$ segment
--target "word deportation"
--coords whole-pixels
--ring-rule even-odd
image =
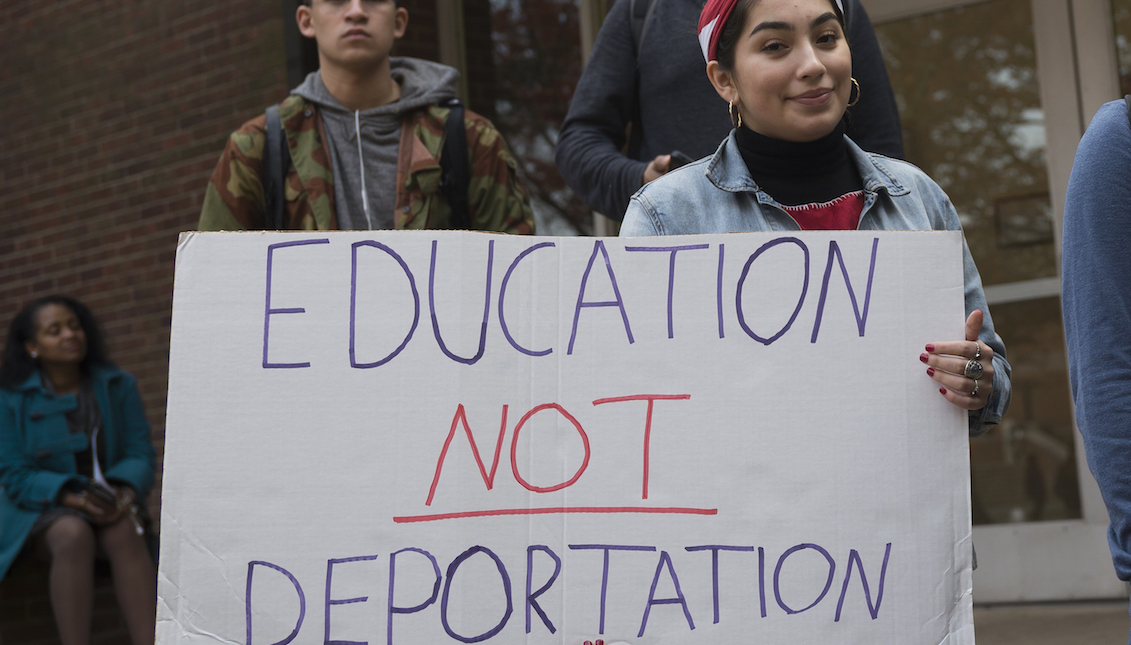
[[[438,616],[443,628],[453,639],[466,643],[484,642],[501,633],[512,617],[514,606],[512,579],[504,560],[485,546],[472,546],[453,558],[443,574],[436,556],[418,547],[403,548],[388,555],[388,587],[386,607],[386,643],[394,645],[394,616],[424,612],[439,601]],[[815,609],[828,596],[836,578],[837,564],[828,550],[816,544],[802,543],[785,550],[777,559],[772,574],[768,575],[766,551],[763,547],[724,545],[685,546],[686,552],[709,552],[712,581],[713,624],[720,624],[719,561],[721,552],[749,553],[748,559],[756,559],[760,614],[765,619],[769,614],[768,593],[772,593],[777,606],[788,616]],[[453,584],[462,565],[473,557],[487,558],[495,567],[506,607],[497,623],[485,632],[472,635],[457,633],[449,622],[449,606],[453,596]],[[532,612],[552,635],[558,628],[538,599],[551,589],[562,573],[562,558],[547,545],[532,545],[527,548],[524,599],[526,635],[533,631]],[[827,561],[828,573],[824,586],[811,602],[799,608],[782,598],[782,581],[789,557],[807,550],[815,551]],[[659,550],[637,637],[644,637],[652,609],[658,605],[679,605],[690,631],[697,628],[671,556],[667,550]],[[892,544],[887,542],[877,576],[873,563],[874,599],[863,561],[857,549],[849,549],[833,617],[834,622],[840,622],[853,577],[857,577],[871,620],[879,618]],[[253,614],[258,611],[280,616],[279,607],[255,608],[253,579],[257,568],[273,570],[286,577],[297,596],[298,612],[293,632],[273,645],[286,645],[297,637],[306,619],[307,601],[303,586],[291,572],[275,563],[250,560],[247,570],[246,595],[246,644],[254,644]],[[431,594],[428,598],[398,599],[397,570],[398,558],[426,558],[435,574]],[[597,544],[570,544],[570,551],[602,552],[602,572],[599,603],[598,633],[604,634],[609,584],[610,557],[613,552],[657,553],[656,546]],[[342,599],[333,597],[332,587],[335,568],[353,563],[378,560],[378,554],[327,560],[324,596],[324,642],[346,642],[331,639],[331,609],[338,605],[368,602],[368,596]],[[554,568],[552,575],[535,590],[535,557],[552,561]],[[486,593],[478,580],[468,581],[466,576],[455,585],[456,590],[469,589],[476,595]],[[661,583],[674,590],[674,597],[657,597],[657,588]],[[450,604],[462,606],[458,598]]]
[[[349,355],[351,367],[362,369],[379,367],[391,361],[408,346],[419,326],[422,306],[417,276],[401,254],[390,245],[373,240],[353,242],[350,292]],[[732,291],[738,325],[748,337],[768,346],[784,335],[796,321],[808,294],[810,279],[810,249],[800,238],[780,237],[766,242],[746,258],[739,278]],[[394,261],[403,272],[406,289],[414,304],[413,316],[399,345],[386,355],[365,360],[357,356],[358,261],[365,254],[383,254]],[[795,248],[803,275],[797,301],[788,320],[780,329],[759,333],[747,322],[746,309],[758,305],[743,302],[744,285],[753,266],[766,251],[782,245]],[[532,357],[542,357],[554,353],[553,347],[532,349],[524,346],[512,335],[504,312],[508,285],[516,269],[535,252],[556,247],[554,242],[536,243],[521,251],[509,264],[494,298],[492,277],[495,267],[495,242],[488,240],[484,304],[477,351],[469,356],[460,356],[448,348],[442,336],[436,309],[436,265],[439,248],[438,240],[432,241],[427,283],[428,304],[434,338],[443,354],[455,362],[473,365],[484,355],[492,302],[497,302],[497,319],[503,335],[514,350]],[[567,355],[573,354],[582,312],[591,308],[612,308],[618,310],[628,344],[635,342],[630,319],[606,242],[598,238],[594,243],[584,270],[578,281]],[[855,285],[866,284],[861,307],[840,247],[835,240],[830,240],[810,341],[816,343],[824,312],[834,266],[838,266],[851,301],[859,336],[864,337],[880,238],[874,238],[867,273],[857,277]],[[294,262],[299,247],[330,244],[329,238],[315,238],[271,244],[267,247],[262,367],[266,369],[310,367],[310,362],[278,362],[269,359],[271,321],[273,316],[305,313],[304,307],[272,307],[273,270],[277,252],[288,250],[283,256]],[[681,253],[711,251],[709,243],[665,246],[624,246],[624,252],[663,253],[669,256],[667,282],[667,338],[673,338],[673,298],[677,256]],[[724,302],[732,296],[724,286],[725,242],[717,244],[716,302],[719,338],[725,337]],[[589,299],[588,292],[597,291],[614,294],[609,300]],[[382,282],[395,279],[384,275]]]

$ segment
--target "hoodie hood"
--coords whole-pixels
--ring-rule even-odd
[[[433,62],[411,58],[390,58],[390,74],[400,87],[401,97],[392,103],[358,111],[349,110],[330,94],[317,71],[310,74],[292,93],[318,105],[326,135],[326,144],[331,160],[334,178],[335,209],[339,227],[345,230],[393,229],[395,218],[393,211],[396,195],[396,176],[401,127],[407,113],[456,97],[459,72],[453,68]]]
[[[399,117],[404,113],[456,97],[459,72],[451,67],[422,59],[391,57],[390,62],[391,75],[401,88],[401,97],[396,101],[385,105],[358,111],[362,120],[371,115],[394,115]],[[323,83],[319,71],[309,74],[303,82],[291,92],[328,110],[350,114],[354,113],[341,105],[329,92]]]

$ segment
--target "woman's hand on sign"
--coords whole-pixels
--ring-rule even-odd
[[[977,410],[985,407],[993,388],[994,369],[993,364],[994,350],[978,339],[983,323],[983,312],[975,309],[965,322],[965,340],[957,341],[929,343],[920,357],[920,361],[928,365],[927,374],[942,386],[939,392],[949,401],[962,409]]]

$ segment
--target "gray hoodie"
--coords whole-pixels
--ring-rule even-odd
[[[401,97],[393,103],[365,110],[351,111],[344,107],[329,93],[316,70],[291,92],[319,105],[327,140],[327,146],[333,169],[335,210],[339,227],[343,230],[393,229],[398,152],[403,117],[405,113],[455,97],[459,72],[453,68],[425,60],[395,57],[390,59],[391,74],[401,89]]]

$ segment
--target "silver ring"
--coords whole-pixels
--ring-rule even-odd
[[[974,357],[974,360],[980,360],[982,355],[980,343],[976,341],[975,340],[976,348],[976,353]]]
[[[971,397],[975,397],[978,395],[979,391],[979,384],[977,379],[973,379],[974,387],[973,391],[970,394]]]
[[[982,364],[977,360],[972,359],[967,361],[964,371],[964,376],[973,380],[976,380],[982,376],[984,372]]]

